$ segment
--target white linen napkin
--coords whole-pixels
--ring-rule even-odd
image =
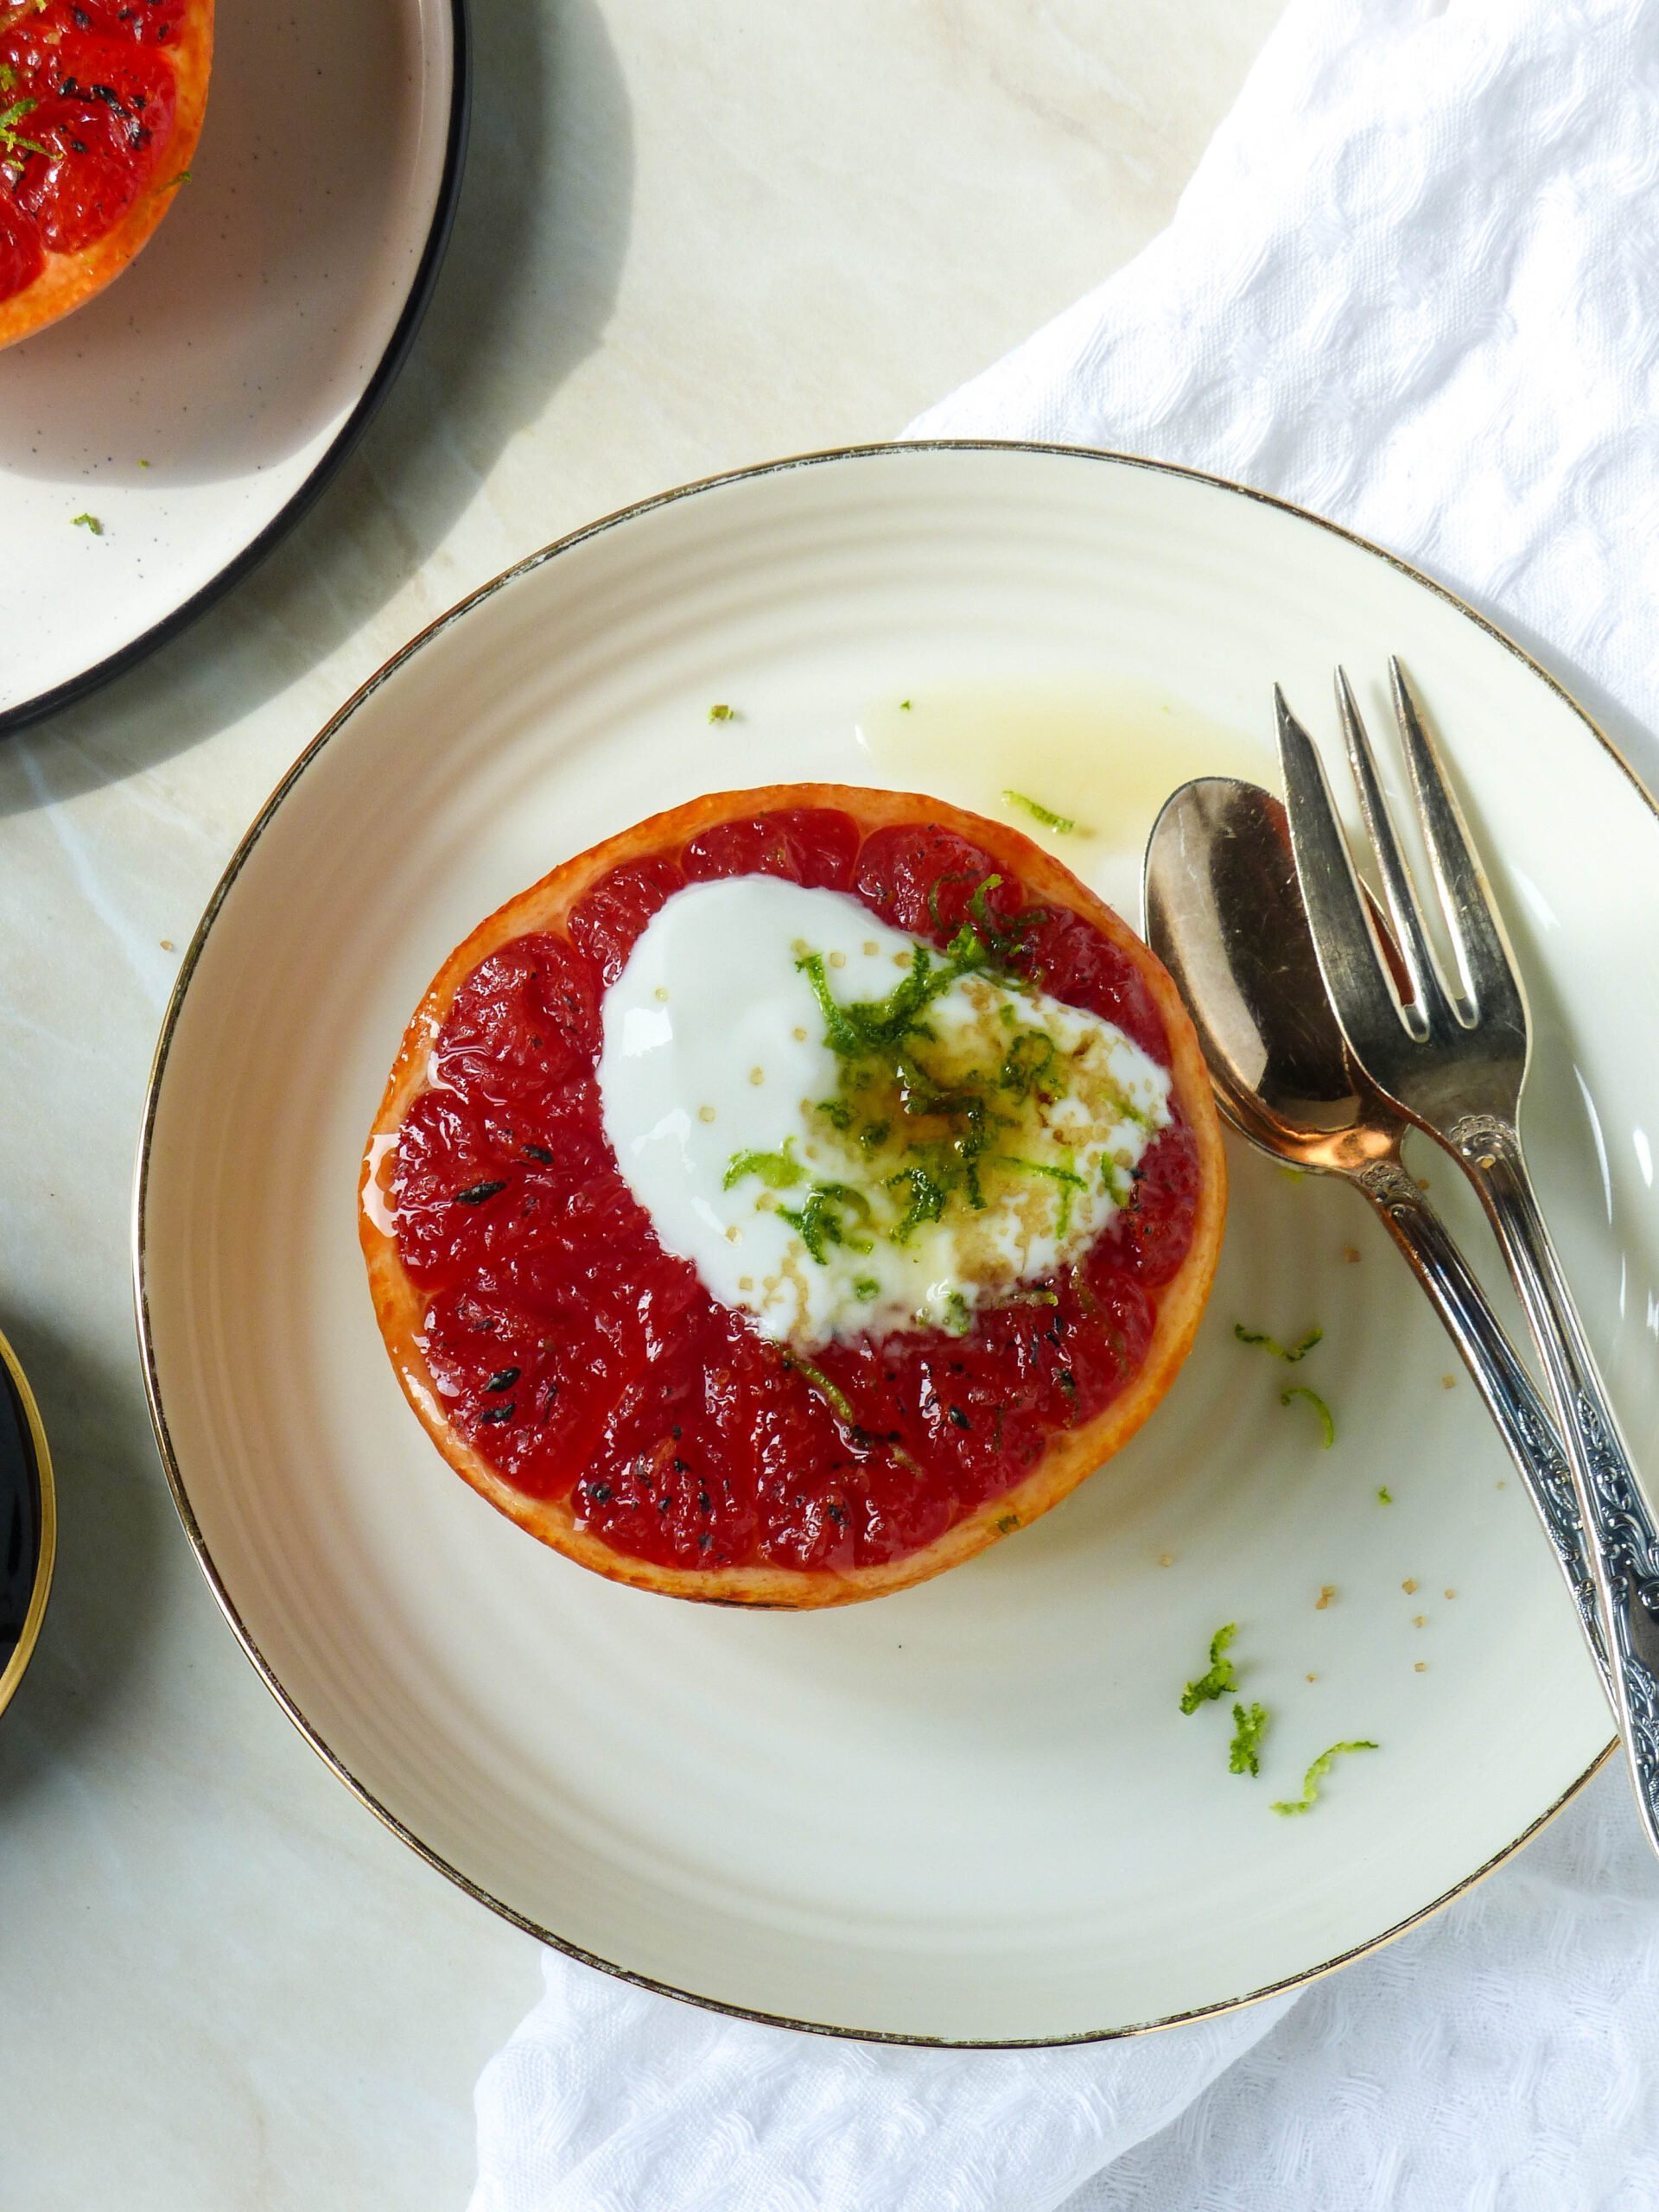
[[[1659,0],[1293,0],[1160,238],[1089,296],[906,433],[1093,443],[1198,466],[1290,497],[1404,553],[1544,653],[1652,782],[1659,764]],[[1602,1777],[1539,1842],[1436,1921],[1304,1995],[1127,2043],[1047,2052],[950,2054],[853,2045],[734,2022],[652,1997],[547,1953],[548,1993],[480,2080],[478,2212],[1611,2212],[1659,2201],[1659,1883],[1618,1770]]]
[[[547,1994],[482,2075],[476,2095],[481,2171],[471,2212],[1049,2212],[1115,2155],[1162,2129],[1289,2007],[1287,1997],[1134,2042],[1014,2053],[936,2051],[853,2043],[730,2020],[635,1989],[546,1952]]]

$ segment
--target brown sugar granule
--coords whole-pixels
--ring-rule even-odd
[[[1336,1586],[1325,1585],[1321,1586],[1315,1610],[1325,1610],[1338,1593]]]
[[[1408,1594],[1414,1594],[1419,1587],[1418,1582],[1413,1578],[1408,1578],[1401,1585],[1403,1591]]]

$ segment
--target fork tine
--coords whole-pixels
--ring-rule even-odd
[[[1396,655],[1389,661],[1395,709],[1427,846],[1436,878],[1465,991],[1478,1016],[1495,1016],[1506,1009],[1525,1020],[1524,998],[1497,910],[1437,751],[1421,721]]]
[[[1416,1013],[1407,1019],[1414,1032],[1425,1033],[1449,1007],[1444,983],[1412,879],[1383,794],[1375,757],[1344,669],[1338,667],[1335,678],[1337,701],[1363,821],[1379,869],[1400,955],[1410,980]]]
[[[1388,1023],[1400,1028],[1403,1019],[1387,977],[1388,972],[1319,753],[1275,684],[1274,696],[1280,753],[1296,872],[1327,992],[1347,1039],[1388,1035]]]

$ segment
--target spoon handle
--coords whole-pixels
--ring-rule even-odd
[[[1554,1421],[1444,1222],[1398,1161],[1383,1160],[1363,1170],[1353,1179],[1377,1211],[1438,1311],[1485,1403],[1524,1484],[1555,1554],[1585,1636],[1615,1713],[1620,1709],[1604,1643],[1603,1630],[1573,1480]]]

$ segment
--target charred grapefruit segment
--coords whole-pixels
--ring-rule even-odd
[[[1015,831],[912,795],[798,785],[714,796],[655,817],[564,864],[488,918],[447,961],[407,1030],[368,1146],[359,1217],[377,1317],[406,1396],[446,1459],[497,1508],[566,1556],[625,1584],[709,1601],[798,1608],[849,1602],[912,1585],[962,1560],[1043,1513],[1128,1440],[1163,1395],[1191,1344],[1213,1276],[1226,1201],[1221,1137],[1197,1039],[1168,977],[1125,925],[1051,856]],[[997,970],[1117,1026],[1169,1076],[1167,1119],[1141,1152],[1130,1198],[1073,1263],[973,1313],[969,1326],[842,1335],[804,1354],[712,1296],[695,1266],[666,1249],[607,1140],[598,1076],[603,999],[655,915],[686,885],[753,874],[844,893],[924,945],[985,947]]]
[[[85,302],[124,269],[163,217],[192,161],[204,118],[213,47],[213,0],[58,0],[8,7],[0,0],[0,347],[27,336]]]

